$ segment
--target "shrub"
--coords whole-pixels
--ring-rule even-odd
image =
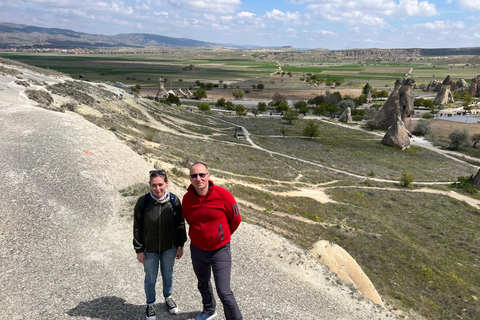
[[[26,93],[28,98],[34,101],[36,101],[39,105],[46,106],[50,106],[53,102],[54,101],[52,97],[49,93],[45,91],[35,90],[26,90],[25,93]]]
[[[428,120],[422,119],[421,120],[420,119],[415,127],[414,131],[414,135],[415,134],[422,136],[424,136],[430,133],[430,123]]]
[[[471,143],[470,135],[466,129],[462,130],[457,129],[452,132],[448,136],[450,140],[450,147],[453,149],[458,149],[463,146],[470,145]]]
[[[405,188],[410,188],[415,179],[413,176],[404,172],[403,171],[402,176],[400,179],[400,186],[401,186]]]
[[[208,104],[206,103],[201,103],[197,105],[198,109],[202,111],[206,111],[210,110],[210,108]]]
[[[69,111],[75,112],[78,106],[77,102],[73,100],[70,100],[70,101],[63,104],[61,106],[62,109],[65,109]]]
[[[452,183],[451,186],[454,187],[461,189],[471,194],[473,194],[477,192],[477,190],[474,185],[473,181],[474,177],[475,176],[471,175],[468,177],[461,176],[457,178],[457,182]]]

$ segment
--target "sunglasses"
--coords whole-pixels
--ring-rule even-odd
[[[155,174],[160,175],[164,175],[166,174],[165,170],[161,169],[163,170],[153,170],[149,171],[149,174],[150,176]]]
[[[200,178],[205,178],[208,173],[200,173],[198,174],[191,174],[190,176],[192,179],[196,179],[198,175]]]

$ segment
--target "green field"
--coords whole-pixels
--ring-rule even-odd
[[[0,57],[8,58],[39,67],[53,69],[70,75],[75,79],[81,75],[88,81],[119,82],[131,85],[139,84],[143,87],[157,87],[159,76],[168,79],[165,85],[174,88],[194,86],[197,81],[219,85],[227,84],[231,86],[248,87],[252,84],[262,82],[272,88],[298,88],[306,85],[301,79],[308,74],[315,75],[320,79],[335,79],[341,81],[346,87],[362,87],[367,81],[375,87],[392,86],[397,79],[402,79],[412,69],[411,76],[418,84],[427,83],[435,79],[442,81],[449,74],[455,81],[462,78],[468,82],[480,72],[479,68],[467,64],[435,65],[432,61],[405,63],[393,63],[383,62],[371,63],[363,61],[356,62],[328,61],[262,61],[252,55],[235,52],[224,52],[204,51],[197,53],[177,51],[158,54],[92,54],[78,55],[54,53],[0,53]],[[183,68],[193,64],[197,70],[184,72]],[[280,65],[282,72],[291,73],[292,77],[277,74]]]

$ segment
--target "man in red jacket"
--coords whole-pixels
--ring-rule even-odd
[[[191,184],[188,188],[182,202],[182,209],[185,219],[190,226],[189,230],[191,255],[193,267],[198,280],[198,288],[202,296],[203,310],[196,318],[196,320],[206,320],[216,318],[216,305],[210,280],[212,269],[218,294],[223,305],[226,320],[241,320],[242,316],[230,286],[231,270],[231,255],[230,244],[231,236],[238,227],[241,221],[241,216],[236,202],[233,196],[224,188],[214,185],[213,181],[209,180],[210,176],[207,166],[203,163],[197,162],[190,167],[190,178]]]

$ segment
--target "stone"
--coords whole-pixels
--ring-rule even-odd
[[[451,89],[452,84],[451,77],[447,76],[442,83],[441,87],[436,96],[434,100],[434,105],[445,105],[450,102],[454,102],[454,101]]]
[[[388,129],[381,142],[384,144],[399,148],[403,151],[404,150],[410,147],[410,138],[411,134],[406,128],[401,116],[400,112],[398,112],[396,119],[393,123]]]
[[[480,189],[480,168],[479,170],[475,176],[474,175],[473,181],[473,185],[474,185],[476,189]]]
[[[468,89],[468,93],[473,97],[480,97],[480,75],[477,76],[471,79],[471,83]]]
[[[383,106],[376,115],[372,124],[374,128],[386,130],[390,127],[397,117],[397,111],[399,110],[402,121],[410,123],[411,118],[414,112],[414,95],[413,91],[414,79],[407,78],[402,81],[398,80],[395,83],[394,89]]]
[[[438,92],[440,89],[442,84],[443,83],[436,79],[427,84],[427,85],[423,91],[427,92],[429,91]]]
[[[344,112],[340,115],[339,120],[341,122],[348,123],[352,123],[351,108],[349,107],[347,107]]]

